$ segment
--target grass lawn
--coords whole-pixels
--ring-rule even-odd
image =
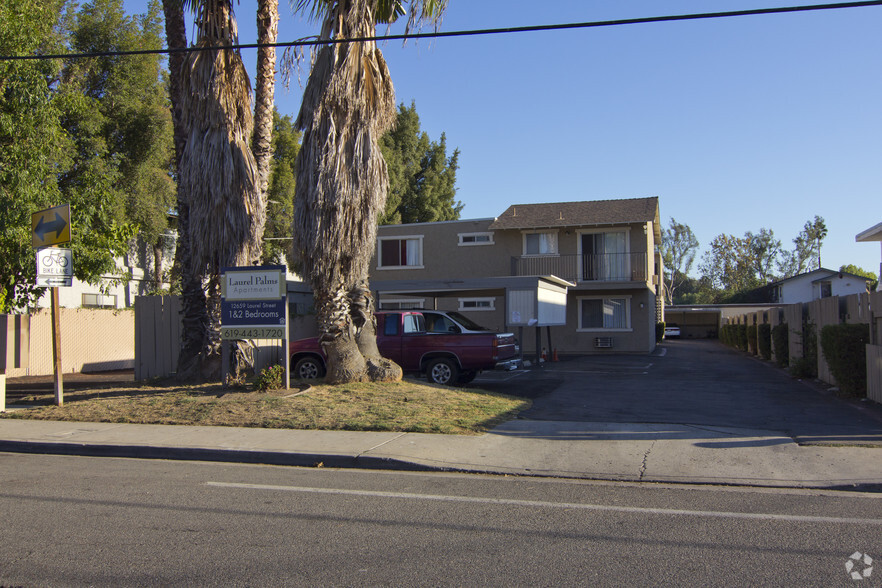
[[[153,424],[221,426],[367,431],[390,431],[459,434],[480,434],[531,406],[530,400],[473,389],[434,386],[407,379],[399,383],[385,384],[362,383],[332,386],[319,383],[311,386],[294,384],[290,390],[255,391],[252,387],[226,388],[219,384],[183,385],[171,382],[140,384],[65,391],[63,407],[55,406],[53,394],[32,394],[16,400],[14,404],[25,408],[0,414],[3,418]]]

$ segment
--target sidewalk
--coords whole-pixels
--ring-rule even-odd
[[[882,448],[800,446],[777,433],[755,430],[658,424],[623,424],[513,420],[481,436],[465,436],[405,433],[348,432],[68,422],[0,419],[0,451],[13,452],[238,462],[300,466],[347,467],[472,472],[624,481],[663,482],[805,488],[826,488],[882,491]]]

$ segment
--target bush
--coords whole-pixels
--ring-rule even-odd
[[[282,365],[274,365],[264,369],[257,377],[255,383],[255,389],[259,391],[275,390],[283,388],[283,379],[286,371]]]
[[[757,326],[757,342],[759,355],[766,360],[771,360],[771,325],[765,323]]]
[[[735,346],[739,349],[743,351],[748,351],[747,326],[742,324],[738,324],[740,325],[735,325],[734,333],[735,341]]]
[[[843,393],[855,396],[866,396],[866,354],[865,347],[869,340],[869,326],[864,324],[840,324],[824,326],[821,332],[821,345],[824,357],[840,389]]]
[[[656,342],[658,343],[662,341],[664,337],[665,322],[660,322],[656,324],[656,329],[655,333],[656,337]]]
[[[757,334],[758,330],[756,325],[750,325],[746,327],[746,340],[747,349],[751,354],[756,355],[757,353]]]
[[[786,367],[789,363],[789,329],[788,325],[782,323],[774,327],[771,332],[772,338],[772,344],[774,351],[776,362],[779,366]]]

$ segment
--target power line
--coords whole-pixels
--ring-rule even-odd
[[[882,5],[882,0],[865,0],[859,1],[785,7],[754,9],[720,12],[662,16],[587,22],[457,31],[392,35],[334,39],[322,39],[310,38],[289,42],[267,44],[255,43],[205,47],[191,46],[192,47],[158,49],[36,55],[0,55],[0,61],[20,60],[71,59],[94,57],[164,54],[199,51],[211,51],[223,49],[256,49],[264,47],[281,48],[378,41],[432,39],[456,37],[550,31],[606,27],[666,22],[726,18],[737,17],[878,6]]]

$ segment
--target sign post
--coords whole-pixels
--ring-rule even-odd
[[[35,212],[32,216],[32,246],[37,249],[37,286],[49,286],[51,291],[52,342],[53,354],[55,403],[59,406],[63,405],[63,385],[61,352],[60,315],[58,286],[70,286],[73,273],[72,255],[69,249],[60,249],[51,246],[71,242],[70,209],[69,203]]]
[[[283,354],[288,355],[287,347],[287,297],[286,270],[285,266],[247,266],[223,268],[222,272],[221,293],[221,339],[226,340],[255,339],[282,339],[286,345]],[[290,380],[289,359],[285,362],[286,368],[286,390]]]

